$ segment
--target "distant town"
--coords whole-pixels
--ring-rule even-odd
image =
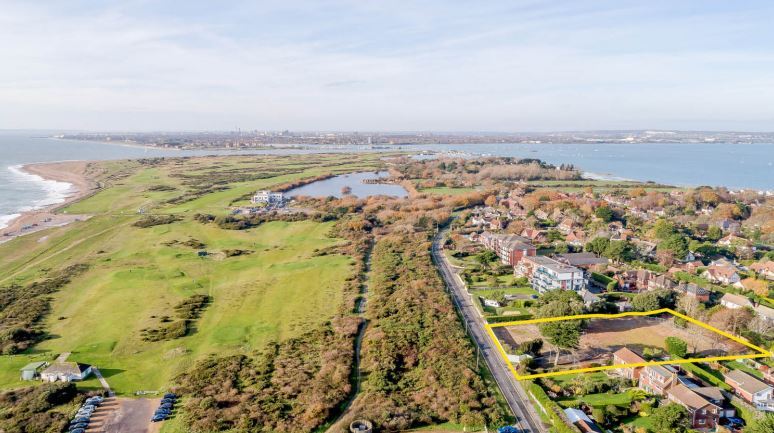
[[[347,145],[368,146],[390,146],[420,144],[474,144],[497,143],[549,144],[568,143],[723,143],[736,144],[769,143],[774,142],[774,132],[734,132],[647,130],[613,131],[522,132],[518,133],[478,132],[465,133],[439,132],[371,132],[277,131],[245,130],[237,129],[232,131],[186,132],[89,132],[57,134],[57,138],[121,143],[166,148],[185,149],[256,148],[281,145],[286,146],[322,145],[337,146]]]

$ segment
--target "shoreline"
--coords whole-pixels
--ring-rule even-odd
[[[18,167],[19,171],[25,174],[38,177],[46,181],[53,181],[71,185],[63,195],[62,200],[33,209],[17,212],[13,218],[9,219],[6,226],[0,229],[0,243],[4,243],[21,236],[49,228],[63,226],[79,220],[86,219],[90,216],[57,213],[58,210],[97,191],[97,185],[87,171],[90,161],[64,161],[60,162],[26,164]]]

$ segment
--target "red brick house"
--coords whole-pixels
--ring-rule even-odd
[[[684,406],[688,411],[691,422],[691,428],[696,429],[701,429],[714,430],[721,415],[722,408],[708,400],[701,395],[682,384],[679,384],[668,389],[666,395],[668,400]]]
[[[633,364],[647,362],[637,354],[629,349],[625,347],[613,352],[613,365]],[[643,367],[623,367],[615,370],[618,374],[626,378],[634,380],[639,380]]]

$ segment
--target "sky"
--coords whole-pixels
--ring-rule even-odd
[[[654,129],[774,131],[774,1],[657,0],[573,1],[370,1],[165,1],[111,0],[29,1],[0,0],[0,129],[55,129],[104,131],[179,130],[214,130],[439,131],[529,131]]]

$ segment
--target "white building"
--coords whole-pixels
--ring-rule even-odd
[[[255,204],[259,204],[263,203],[268,204],[280,204],[284,202],[285,198],[283,192],[275,192],[264,190],[259,191],[252,197],[251,202]]]
[[[92,373],[92,366],[75,362],[56,362],[44,370],[40,374],[41,380],[48,382],[52,382],[61,381],[66,382],[83,380]]]
[[[534,289],[541,293],[553,290],[572,290],[578,292],[585,288],[586,284],[584,273],[581,269],[561,263],[555,260],[546,258],[548,260],[541,260],[532,272],[530,281]]]

